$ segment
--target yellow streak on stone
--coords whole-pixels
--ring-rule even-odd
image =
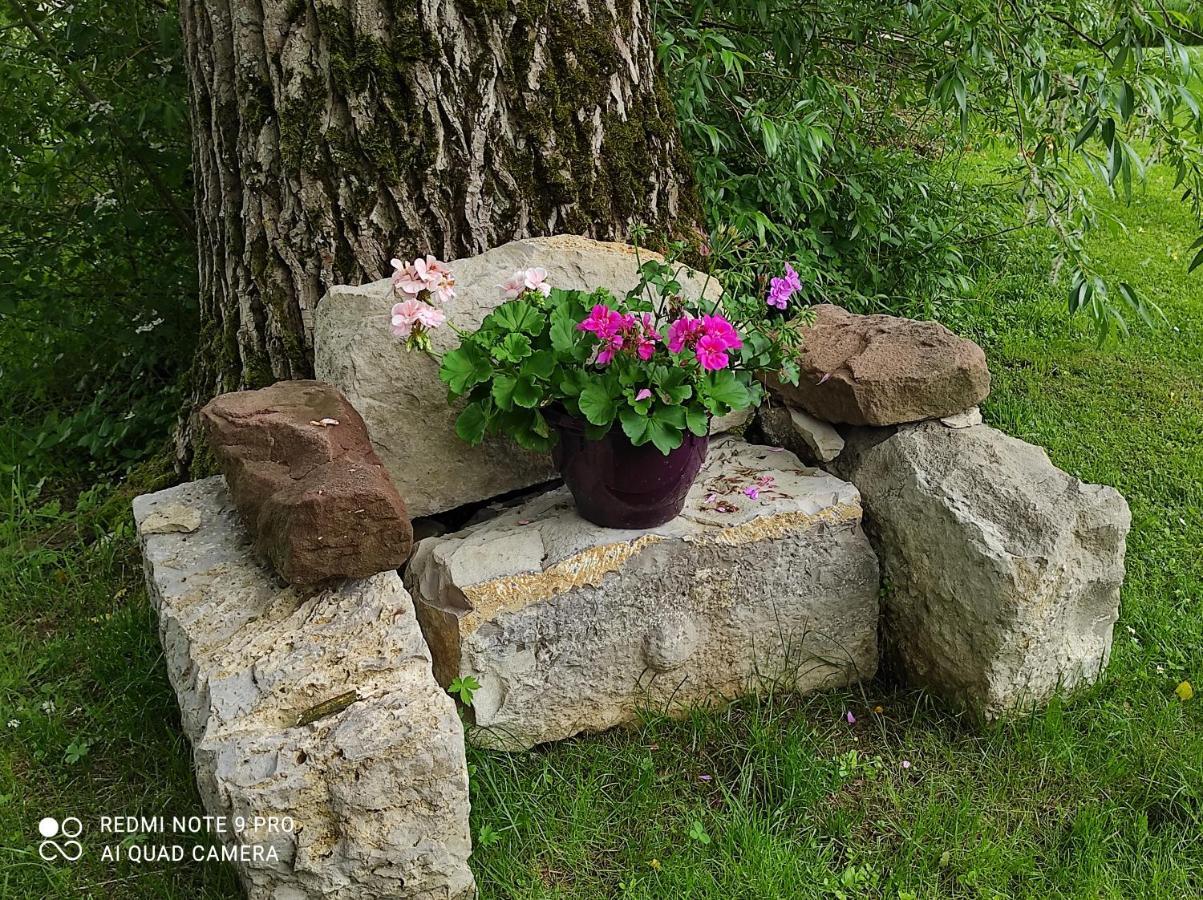
[[[616,570],[647,547],[667,539],[662,534],[648,533],[632,541],[592,547],[559,562],[541,572],[516,575],[480,583],[464,589],[464,595],[473,608],[459,619],[459,634],[466,635],[499,614],[520,609],[531,604],[586,585],[598,587],[606,575]],[[812,514],[796,511],[760,517],[737,525],[707,527],[702,536],[688,538],[692,543],[736,546],[780,538],[807,530],[821,524],[837,525],[860,520],[862,515],[861,505],[844,503]]]
[[[862,510],[859,504],[843,503],[812,514],[799,511],[779,513],[771,516],[757,518],[741,524],[724,527],[706,535],[700,542],[734,546],[762,541],[778,539],[792,533],[803,531],[820,524],[838,525],[851,521],[859,521],[862,517]]]
[[[473,608],[460,619],[460,633],[465,634],[472,632],[482,623],[499,613],[522,608],[533,602],[586,585],[599,586],[605,575],[615,570],[646,547],[664,540],[663,536],[648,533],[630,542],[610,544],[593,547],[565,559],[538,573],[530,573],[501,578],[471,586],[463,591]]]

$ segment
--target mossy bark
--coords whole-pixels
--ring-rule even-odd
[[[519,237],[562,233],[621,239],[636,222],[663,233],[678,232],[699,218],[697,200],[661,76],[655,64],[648,0],[180,0],[191,88],[202,304],[202,345],[193,374],[194,399],[312,373],[307,325],[312,308],[330,285],[380,278],[392,257],[430,252],[448,258],[470,255]]]

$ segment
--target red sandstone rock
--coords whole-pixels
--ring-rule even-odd
[[[233,499],[254,538],[256,548],[290,584],[311,584],[333,577],[365,577],[400,566],[409,556],[413,534],[405,506],[372,448],[363,419],[334,387],[318,381],[283,381],[262,390],[228,393],[215,398],[200,412],[210,444],[223,469]]]
[[[797,387],[770,379],[770,387],[787,403],[829,422],[883,426],[954,415],[979,404],[990,392],[990,376],[984,352],[973,342],[960,337],[938,323],[881,315],[855,315],[831,304],[816,307],[816,323],[805,331],[805,348],[799,360],[801,375]]]

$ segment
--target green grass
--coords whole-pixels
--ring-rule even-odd
[[[954,323],[986,346],[996,383],[984,412],[994,426],[1047,447],[1054,462],[1084,479],[1114,484],[1127,496],[1133,513],[1123,607],[1111,664],[1102,683],[1028,717],[979,730],[918,693],[879,682],[855,691],[751,701],[682,722],[653,719],[646,726],[514,755],[471,752],[475,869],[485,898],[710,897],[1182,897],[1203,895],[1203,698],[1183,704],[1173,693],[1181,679],[1203,682],[1203,277],[1185,275],[1185,252],[1196,231],[1161,173],[1127,207],[1104,202],[1127,226],[1107,225],[1092,238],[1093,252],[1109,272],[1144,289],[1167,313],[1164,329],[1137,329],[1128,343],[1099,349],[1083,323],[1066,321],[1061,290],[1048,285],[1046,250],[1036,234],[1014,243],[980,286],[980,299],[950,311]],[[0,897],[236,897],[233,872],[222,866],[108,864],[91,857],[72,867],[43,863],[36,855],[36,823],[42,815],[181,814],[200,811],[157,641],[122,495],[98,492],[82,511],[59,512],[27,486],[0,501]]]

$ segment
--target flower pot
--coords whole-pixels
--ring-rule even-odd
[[[651,528],[669,521],[678,515],[706,457],[709,436],[698,437],[687,431],[680,447],[664,455],[651,443],[635,447],[616,423],[601,440],[589,440],[585,434],[585,423],[563,412],[549,411],[548,419],[557,430],[559,439],[551,455],[574,499],[578,511],[585,519],[604,527],[627,529]]]

